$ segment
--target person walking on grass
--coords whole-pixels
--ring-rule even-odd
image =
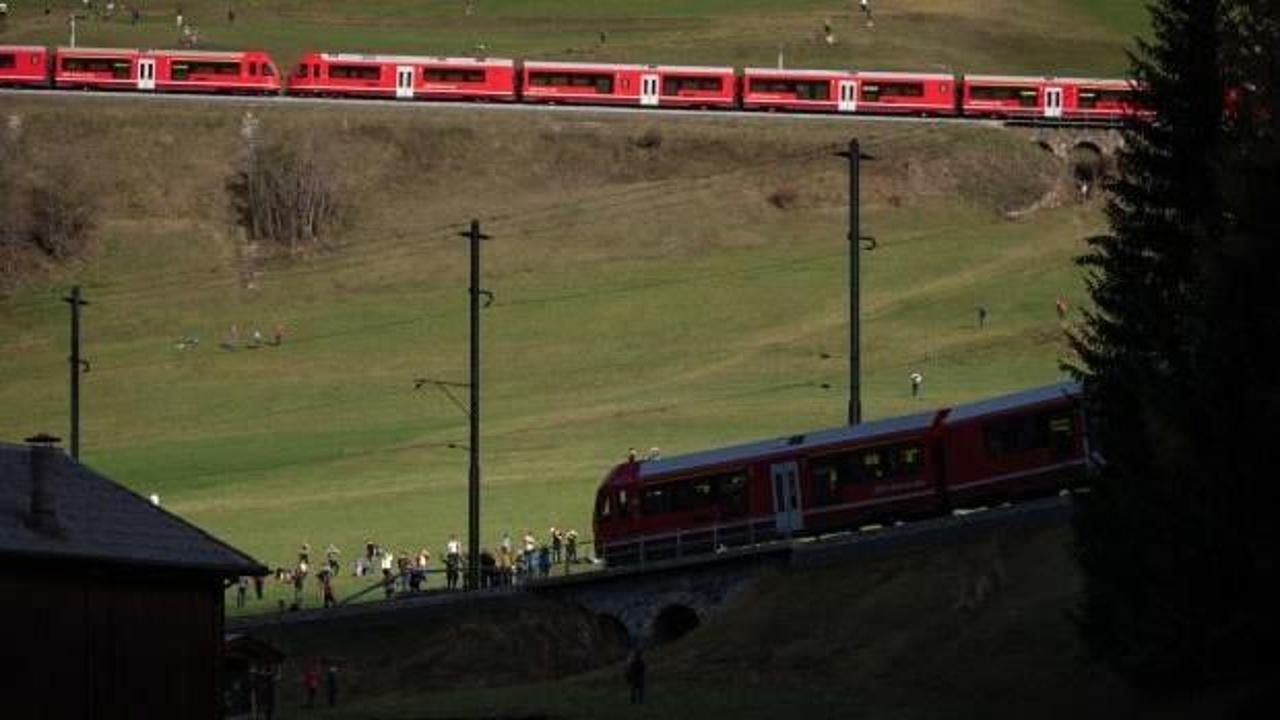
[[[241,609],[245,607],[249,581],[248,576],[239,576],[237,583],[237,608]]]
[[[919,396],[920,388],[923,381],[923,376],[919,371],[911,373],[910,377],[912,397],[917,399]]]
[[[333,587],[333,581],[334,573],[327,568],[324,568],[318,574],[318,579],[321,584],[322,594],[322,607],[327,608],[337,605]]]
[[[983,329],[988,315],[988,312],[985,306],[978,306],[977,311],[978,325],[979,329]]]

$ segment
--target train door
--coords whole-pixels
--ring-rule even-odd
[[[155,73],[155,59],[138,59],[137,88],[140,90],[154,90],[156,86]]]
[[[396,99],[412,99],[414,96],[414,67],[410,66],[396,66]]]
[[[838,112],[856,112],[857,108],[857,90],[856,81],[842,80],[838,82]]]
[[[643,74],[641,77],[641,83],[640,104],[643,106],[659,106],[659,76],[656,74]]]
[[[775,512],[776,529],[781,534],[790,534],[803,528],[803,519],[801,511],[798,464],[793,462],[770,465],[771,486]]]
[[[1060,87],[1046,87],[1044,93],[1044,117],[1054,119],[1061,118],[1063,113],[1063,89]]]

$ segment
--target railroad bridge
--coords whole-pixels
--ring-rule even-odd
[[[1045,150],[1062,159],[1070,159],[1080,151],[1092,152],[1103,158],[1112,159],[1124,144],[1123,135],[1117,128],[1107,128],[1083,126],[1037,126],[1033,127],[1012,127],[1014,131],[1022,134]]]
[[[550,579],[529,584],[525,590],[582,608],[624,628],[629,638],[636,644],[662,643],[679,637],[722,609],[766,572],[843,562],[912,547],[949,544],[1011,528],[1063,522],[1071,515],[1070,498],[1054,497],[1013,506],[926,520],[870,532],[843,533],[816,540],[810,539],[783,542],[652,564]]]
[[[430,593],[384,602],[355,603],[333,608],[228,619],[229,631],[250,632],[281,626],[332,627],[347,625],[365,627],[413,623],[425,613],[444,618],[469,604],[495,602],[520,593],[528,593],[589,612],[605,623],[614,625],[633,644],[646,645],[674,640],[716,614],[766,573],[851,561],[909,548],[956,543],[1014,528],[1065,522],[1071,511],[1070,498],[1054,497],[1018,505],[931,519],[874,531],[843,533],[816,539],[783,541],[648,564],[535,580],[516,587],[449,593]]]

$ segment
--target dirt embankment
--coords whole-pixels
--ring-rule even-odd
[[[470,111],[432,108],[263,107],[157,102],[20,98],[7,103],[6,115],[17,118],[13,142],[22,147],[24,173],[39,173],[48,162],[74,165],[98,202],[100,240],[160,228],[200,235],[200,243],[226,243],[224,257],[236,256],[238,238],[227,185],[250,137],[309,139],[336,172],[351,214],[335,245],[377,242],[389,233],[435,227],[483,209],[500,218],[546,213],[550,207],[568,214],[581,203],[585,214],[605,215],[629,206],[650,204],[665,221],[672,198],[708,199],[679,205],[675,212],[697,217],[697,206],[730,201],[741,212],[785,212],[799,228],[814,211],[838,211],[847,201],[847,174],[840,160],[831,155],[856,134],[877,159],[864,164],[863,198],[868,207],[912,208],[959,201],[997,213],[1028,206],[1071,177],[1068,165],[1006,130],[934,123],[913,125],[816,120],[720,119]],[[636,229],[634,218],[599,234],[601,245],[627,242]]]

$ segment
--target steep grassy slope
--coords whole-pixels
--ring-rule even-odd
[[[1079,581],[1066,526],[1004,531],[943,547],[915,549],[877,558],[772,573],[714,617],[677,642],[648,651],[648,704],[629,707],[620,664],[555,682],[477,689],[479,683],[508,684],[522,673],[527,684],[582,658],[583,636],[579,611],[529,603],[484,614],[470,610],[423,625],[415,637],[383,630],[352,635],[339,629],[271,635],[298,658],[337,653],[346,658],[343,707],[318,716],[349,718],[683,718],[766,720],[783,717],[825,718],[1104,718],[1237,719],[1270,717],[1276,707],[1273,691],[1259,684],[1153,697],[1126,687],[1113,675],[1085,660],[1070,615],[1076,606]],[[290,665],[283,688],[285,717],[300,716],[297,674]],[[608,662],[617,652],[601,642],[595,660]],[[544,647],[547,631],[561,635],[550,651]],[[477,642],[448,642],[461,637],[484,638]],[[511,642],[526,633],[528,643]]]
[[[659,126],[644,118],[485,115],[483,124],[462,111],[255,109],[265,132],[313,134],[340,161],[356,216],[337,248],[291,264],[250,262],[232,224],[224,186],[240,147],[241,109],[95,102],[92,113],[68,113],[64,102],[24,100],[8,106],[23,116],[24,140],[38,157],[71,148],[85,160],[105,202],[99,252],[52,282],[0,302],[0,438],[66,428],[66,286],[79,281],[93,304],[85,311],[84,459],[273,564],[286,564],[299,541],[352,549],[370,537],[400,550],[439,544],[465,527],[466,452],[466,417],[440,393],[412,388],[415,376],[466,380],[466,250],[457,234],[473,216],[485,219],[484,284],[498,299],[484,314],[484,530],[487,543],[501,533],[568,525],[586,531],[594,483],[631,446],[673,453],[842,423],[847,395],[845,169],[831,154],[855,131],[879,158],[866,169],[866,229],[881,241],[864,262],[864,403],[867,417],[880,417],[1057,380],[1065,347],[1052,302],[1059,293],[1081,303],[1081,280],[1071,261],[1101,220],[1095,207],[1065,206],[1010,223],[1000,210],[1035,203],[1067,170],[1023,137],[1006,131],[948,126],[679,119]],[[286,322],[290,334],[281,348],[223,351],[216,346],[231,326],[269,328]],[[917,369],[926,375],[923,398],[912,401],[906,376]],[[781,188],[796,197],[785,210],[767,200]],[[202,339],[195,351],[174,347],[183,334]],[[978,304],[991,310],[986,330],[974,326]]]
[[[466,1],[377,0],[356,3],[327,0],[190,0],[176,4],[142,3],[142,23],[132,25],[123,11],[111,20],[82,19],[77,28],[79,45],[163,47],[177,43],[174,8],[181,5],[185,20],[199,29],[204,48],[260,47],[273,51],[282,63],[289,64],[305,49],[492,55],[568,59],[775,66],[780,48],[789,66],[935,70],[945,68],[969,72],[1029,72],[1049,74],[1117,73],[1126,68],[1122,48],[1144,23],[1141,0],[913,0],[909,2],[874,2],[876,26],[866,27],[854,0],[478,0],[472,15],[465,14]],[[15,12],[0,42],[67,43],[66,8],[79,7],[79,0],[61,0],[47,17],[38,2],[10,3]],[[822,27],[830,22],[837,42],[829,47],[822,39]],[[236,10],[235,23],[226,22],[228,4]]]

